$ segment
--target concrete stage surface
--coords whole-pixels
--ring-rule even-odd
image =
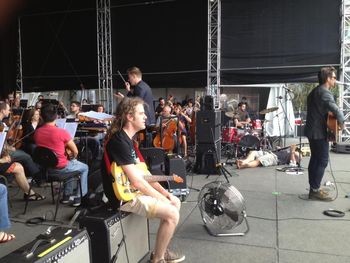
[[[180,222],[172,241],[171,247],[186,255],[186,262],[255,263],[275,263],[315,262],[319,263],[338,262],[350,262],[350,246],[349,242],[350,232],[350,216],[349,212],[350,204],[350,199],[346,197],[350,192],[350,155],[330,152],[330,161],[323,182],[334,181],[332,173],[335,179],[337,188],[329,186],[332,195],[337,196],[336,201],[326,202],[302,200],[299,195],[308,193],[308,176],[307,167],[310,157],[304,157],[302,161],[302,167],[306,168],[302,174],[292,175],[277,171],[276,167],[256,168],[237,170],[235,166],[229,165],[224,166],[232,173],[238,174],[229,178],[230,183],[240,191],[246,201],[246,212],[250,230],[245,236],[227,237],[216,237],[209,235],[204,227],[197,204],[198,192],[192,189],[182,205]],[[46,195],[48,199],[38,202],[31,202],[26,216],[21,214],[24,208],[23,195],[15,185],[9,188],[11,205],[10,212],[12,228],[5,231],[16,234],[16,240],[0,245],[0,263],[2,257],[31,241],[51,225],[60,224],[67,225],[75,209],[65,205],[60,206],[57,222],[47,221],[35,226],[28,226],[24,223],[26,219],[45,215],[50,218],[55,209],[51,202],[50,187],[35,188],[35,190]],[[209,182],[217,180],[224,180],[224,176],[212,175],[208,178],[204,175],[189,173],[187,177],[187,183],[190,187],[200,189]],[[323,211],[330,208],[344,211],[346,216],[339,218],[324,216]],[[154,244],[158,220],[150,220],[150,231],[151,249]],[[233,230],[244,230],[244,222]],[[292,140],[287,140],[288,146]]]

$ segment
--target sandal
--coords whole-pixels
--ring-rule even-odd
[[[1,237],[1,233],[3,234],[1,239],[0,240],[0,244],[8,242],[15,239],[15,235],[11,234],[7,234],[6,232],[1,232],[0,231],[0,235]]]
[[[28,201],[41,201],[45,199],[46,199],[46,197],[41,195],[38,193],[34,193],[30,195],[25,193],[24,194],[24,200],[27,200],[28,198]]]

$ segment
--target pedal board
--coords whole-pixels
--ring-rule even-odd
[[[350,143],[340,142],[338,143],[333,143],[331,146],[331,151],[332,151],[336,153],[345,153],[349,154],[350,152]]]

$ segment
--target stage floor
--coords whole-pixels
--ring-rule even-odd
[[[308,193],[308,182],[307,169],[301,174],[294,175],[276,171],[277,167],[257,168],[238,170],[233,166],[224,166],[234,175],[229,178],[230,183],[239,190],[245,199],[247,218],[250,228],[249,232],[245,236],[225,237],[216,237],[209,235],[204,226],[197,203],[198,193],[195,189],[201,189],[205,184],[217,180],[224,180],[224,176],[212,175],[206,179],[206,175],[194,174],[187,174],[187,183],[191,191],[182,205],[180,222],[172,241],[172,247],[186,255],[186,262],[259,263],[325,262],[350,262],[349,238],[350,234],[349,222],[350,199],[345,196],[350,193],[350,182],[349,155],[330,152],[330,164],[327,168],[324,181],[333,181],[332,173],[337,183],[338,196],[335,201],[331,202],[308,201],[300,199],[299,195]],[[12,207],[10,208],[12,228],[7,231],[16,235],[16,240],[0,245],[0,258],[31,241],[38,235],[46,230],[53,223],[47,222],[34,226],[28,226],[23,223],[29,218],[41,216],[51,217],[54,210],[50,196],[50,187],[35,189],[41,193],[45,193],[48,198],[44,201],[30,203],[28,212],[25,216],[21,215],[24,205],[22,200],[23,194],[15,187],[9,188]],[[58,220],[58,224],[67,225],[75,209],[61,204]],[[330,208],[345,211],[345,216],[341,218],[335,218],[324,215],[323,211]],[[153,247],[156,232],[159,220],[150,220],[150,231],[151,247]],[[245,229],[245,224],[243,223],[233,230],[238,232]],[[309,156],[302,159],[302,167],[307,167]],[[287,140],[287,146],[298,139],[292,138]],[[336,190],[330,185],[330,192],[336,196]]]

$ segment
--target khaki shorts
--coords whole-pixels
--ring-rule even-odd
[[[140,194],[133,199],[133,200],[128,202],[121,206],[121,208],[120,208],[122,211],[134,213],[148,218],[155,218],[155,214],[157,207],[158,203],[157,199],[153,197]]]
[[[261,151],[256,151],[255,155],[255,159],[259,160],[262,165],[263,166],[268,167],[266,166],[271,166],[279,164],[278,163],[278,159],[276,155],[272,153],[266,152],[259,150]]]

